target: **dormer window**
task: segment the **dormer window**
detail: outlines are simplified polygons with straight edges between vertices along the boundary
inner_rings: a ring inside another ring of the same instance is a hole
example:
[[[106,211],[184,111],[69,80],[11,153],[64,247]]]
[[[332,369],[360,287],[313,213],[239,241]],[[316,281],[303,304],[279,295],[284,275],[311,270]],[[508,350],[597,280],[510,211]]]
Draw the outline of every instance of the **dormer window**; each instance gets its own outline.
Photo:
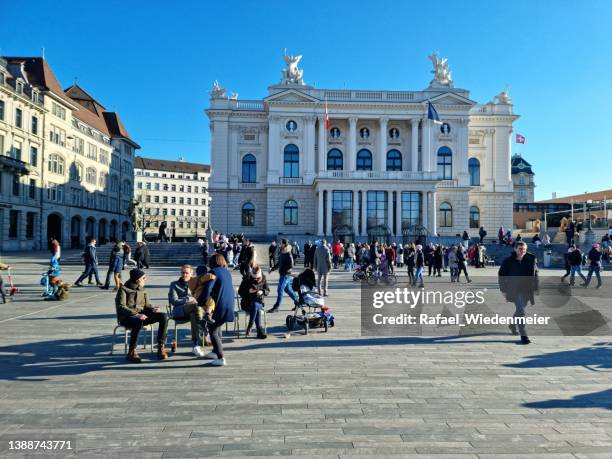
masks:
[[[4,85],[5,83],[5,74],[2,72],[0,72],[0,85]]]
[[[16,92],[19,94],[23,94],[23,88],[24,90],[23,83],[21,82],[17,82],[16,85]]]

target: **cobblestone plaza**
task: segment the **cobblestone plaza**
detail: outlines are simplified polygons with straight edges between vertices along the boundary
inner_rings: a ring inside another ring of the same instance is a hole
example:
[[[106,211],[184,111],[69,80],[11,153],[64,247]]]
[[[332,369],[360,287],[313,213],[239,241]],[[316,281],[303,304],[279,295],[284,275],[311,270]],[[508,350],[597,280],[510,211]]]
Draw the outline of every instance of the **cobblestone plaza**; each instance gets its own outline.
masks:
[[[20,291],[12,302],[0,306],[0,417],[1,457],[22,456],[8,450],[7,439],[53,439],[74,441],[75,450],[56,454],[84,457],[223,457],[261,456],[337,458],[349,456],[381,457],[609,457],[612,447],[611,338],[532,336],[533,344],[521,347],[505,330],[480,336],[394,337],[360,337],[359,284],[352,282],[350,274],[336,270],[331,275],[329,303],[336,318],[336,326],[327,333],[315,328],[305,337],[300,331],[287,338],[284,321],[290,302],[286,298],[280,313],[267,315],[268,340],[243,339],[225,333],[227,367],[215,368],[191,355],[189,339],[182,339],[178,351],[167,361],[156,361],[154,352],[144,351],[140,366],[126,363],[121,336],[113,356],[109,355],[112,331],[116,324],[113,294],[91,287],[72,289],[68,302],[41,302],[38,273],[44,269],[43,260],[32,255],[10,259]],[[148,289],[154,305],[166,305],[168,283],[178,277],[178,268],[163,267],[147,270]],[[71,283],[80,273],[80,267],[66,267],[62,278]],[[472,270],[475,286],[486,275],[495,275],[495,269]],[[274,292],[278,274],[268,276]],[[559,272],[547,269],[541,276],[557,276]],[[406,284],[405,272],[401,272],[399,285]],[[188,324],[179,328],[186,337]]]

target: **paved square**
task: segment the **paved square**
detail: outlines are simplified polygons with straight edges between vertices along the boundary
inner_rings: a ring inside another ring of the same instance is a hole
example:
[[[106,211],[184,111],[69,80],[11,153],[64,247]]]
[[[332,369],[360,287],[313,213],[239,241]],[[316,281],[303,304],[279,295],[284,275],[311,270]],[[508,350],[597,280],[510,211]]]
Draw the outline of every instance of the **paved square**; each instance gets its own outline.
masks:
[[[225,338],[227,367],[214,368],[192,357],[187,339],[169,361],[159,362],[147,350],[142,365],[130,365],[124,360],[122,337],[113,357],[109,355],[112,330],[116,324],[113,294],[91,286],[72,290],[68,302],[41,302],[38,275],[44,268],[40,259],[22,257],[16,265],[15,276],[22,291],[11,304],[0,305],[0,434],[6,439],[76,439],[75,455],[111,457],[206,457],[277,456],[335,458],[357,455],[375,458],[394,457],[596,457],[609,458],[612,450],[612,338],[566,338],[534,336],[531,346],[517,346],[515,338],[504,333],[475,337],[360,338],[359,285],[351,281],[350,273],[332,272],[330,302],[337,324],[327,333],[315,328],[307,337],[298,332],[286,339],[284,321],[289,302],[286,298],[281,313],[268,316],[268,340]],[[149,269],[147,286],[155,305],[165,305],[168,283],[178,277],[178,268]],[[62,278],[72,283],[81,270],[67,267]],[[274,292],[278,274],[268,276]],[[10,456],[4,440],[0,456]],[[185,338],[189,326],[180,327]],[[472,270],[477,285],[480,274]]]

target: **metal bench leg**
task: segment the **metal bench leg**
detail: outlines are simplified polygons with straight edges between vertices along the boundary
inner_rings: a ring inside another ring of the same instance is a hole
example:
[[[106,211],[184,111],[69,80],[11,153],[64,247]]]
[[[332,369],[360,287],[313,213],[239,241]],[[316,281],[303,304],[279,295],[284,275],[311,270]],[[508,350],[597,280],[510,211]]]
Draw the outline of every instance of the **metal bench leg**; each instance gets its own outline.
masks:
[[[124,354],[127,354],[128,348],[128,330],[129,329],[125,328],[124,335]]]
[[[174,335],[175,345],[175,349],[178,350],[179,344],[179,338],[177,332],[177,324],[175,320],[174,322]]]
[[[113,331],[112,340],[112,345],[110,355],[113,355],[114,353],[115,343],[116,339],[116,335],[117,329],[121,326],[117,325],[114,329]]]

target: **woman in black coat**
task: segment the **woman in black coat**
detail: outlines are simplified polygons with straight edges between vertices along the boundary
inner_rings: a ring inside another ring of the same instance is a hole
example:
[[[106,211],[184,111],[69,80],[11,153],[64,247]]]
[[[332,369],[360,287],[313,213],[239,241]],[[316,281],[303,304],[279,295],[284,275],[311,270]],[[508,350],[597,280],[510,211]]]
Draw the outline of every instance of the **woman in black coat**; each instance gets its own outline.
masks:
[[[434,269],[433,267],[434,275],[435,276],[437,272],[437,277],[441,277],[441,271],[443,263],[443,256],[442,249],[440,245],[438,245],[435,249],[433,255],[433,261]]]
[[[213,323],[207,324],[213,348],[212,352],[208,353],[204,358],[213,359],[212,366],[224,366],[226,363],[223,352],[222,341],[220,335],[221,327],[227,322],[232,322],[235,320],[234,311],[234,296],[235,294],[231,274],[227,268],[227,264],[224,255],[217,254],[210,259],[210,273],[215,275],[215,279],[207,283],[204,288],[202,293],[198,299],[198,304],[206,303],[210,299],[214,300],[215,306],[212,317]]]
[[[249,313],[249,322],[246,331],[246,336],[249,335],[254,323],[257,330],[257,339],[263,339],[267,338],[265,331],[261,324],[261,314],[264,307],[264,296],[268,295],[270,291],[266,278],[259,266],[254,266],[250,273],[244,276],[238,292],[241,298],[241,308]]]

